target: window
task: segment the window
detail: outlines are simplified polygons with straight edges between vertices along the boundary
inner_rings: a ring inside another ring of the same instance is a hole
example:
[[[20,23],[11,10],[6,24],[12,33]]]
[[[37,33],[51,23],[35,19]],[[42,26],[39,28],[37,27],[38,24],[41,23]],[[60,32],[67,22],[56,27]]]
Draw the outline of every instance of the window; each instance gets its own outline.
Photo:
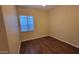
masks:
[[[33,16],[27,16],[21,15],[20,18],[20,24],[21,32],[27,32],[34,31],[34,21]]]

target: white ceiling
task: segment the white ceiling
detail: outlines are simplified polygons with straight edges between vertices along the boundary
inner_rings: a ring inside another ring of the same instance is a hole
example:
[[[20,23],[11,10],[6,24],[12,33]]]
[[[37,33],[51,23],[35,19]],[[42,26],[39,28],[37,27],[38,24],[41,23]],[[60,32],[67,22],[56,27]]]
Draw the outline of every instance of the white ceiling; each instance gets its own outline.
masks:
[[[35,8],[40,9],[49,10],[53,8],[54,8],[55,5],[48,5],[44,6],[40,5],[19,5],[19,7],[24,7],[31,8]]]

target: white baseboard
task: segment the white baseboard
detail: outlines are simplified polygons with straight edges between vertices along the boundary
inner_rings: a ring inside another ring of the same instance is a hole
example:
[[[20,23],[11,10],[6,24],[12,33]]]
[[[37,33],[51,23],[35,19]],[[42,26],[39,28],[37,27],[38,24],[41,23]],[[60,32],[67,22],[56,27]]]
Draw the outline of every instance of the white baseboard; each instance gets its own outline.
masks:
[[[21,41],[18,49],[18,53],[19,55],[21,45]]]
[[[61,41],[73,46],[77,48],[79,48],[79,46],[66,41],[62,40],[59,39],[61,38],[57,38],[53,36],[49,36],[55,38]]]
[[[51,35],[49,36],[57,39],[61,41],[71,45],[75,47],[79,48],[79,46],[66,41],[62,40],[59,39],[61,38],[56,38],[55,36],[51,36]],[[26,39],[21,41],[22,42],[32,40],[43,37],[46,37],[48,35],[45,35],[41,36],[33,38]]]
[[[26,40],[21,40],[21,42],[32,40],[43,37],[46,37],[48,35],[43,35],[41,36],[32,38],[24,39]]]
[[[0,54],[8,54],[10,52],[6,51],[0,51]]]

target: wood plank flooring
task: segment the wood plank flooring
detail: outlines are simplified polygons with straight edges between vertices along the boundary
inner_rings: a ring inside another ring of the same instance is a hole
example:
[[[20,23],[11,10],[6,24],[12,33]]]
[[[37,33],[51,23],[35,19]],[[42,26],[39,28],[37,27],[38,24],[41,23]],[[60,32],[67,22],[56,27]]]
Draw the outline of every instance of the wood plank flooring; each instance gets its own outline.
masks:
[[[79,52],[79,48],[74,47],[68,44],[63,42],[51,37],[47,36],[48,37],[45,37],[33,40],[27,41],[21,43],[20,52],[20,54],[78,54]]]

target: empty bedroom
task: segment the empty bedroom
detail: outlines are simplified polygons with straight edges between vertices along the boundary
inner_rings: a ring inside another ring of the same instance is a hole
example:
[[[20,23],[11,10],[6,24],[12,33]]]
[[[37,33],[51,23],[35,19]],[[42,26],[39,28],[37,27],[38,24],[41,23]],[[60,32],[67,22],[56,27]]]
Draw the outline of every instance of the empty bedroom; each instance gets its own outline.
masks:
[[[8,5],[4,6],[6,5],[1,5],[0,8],[0,53],[21,54],[79,54],[79,5]]]

